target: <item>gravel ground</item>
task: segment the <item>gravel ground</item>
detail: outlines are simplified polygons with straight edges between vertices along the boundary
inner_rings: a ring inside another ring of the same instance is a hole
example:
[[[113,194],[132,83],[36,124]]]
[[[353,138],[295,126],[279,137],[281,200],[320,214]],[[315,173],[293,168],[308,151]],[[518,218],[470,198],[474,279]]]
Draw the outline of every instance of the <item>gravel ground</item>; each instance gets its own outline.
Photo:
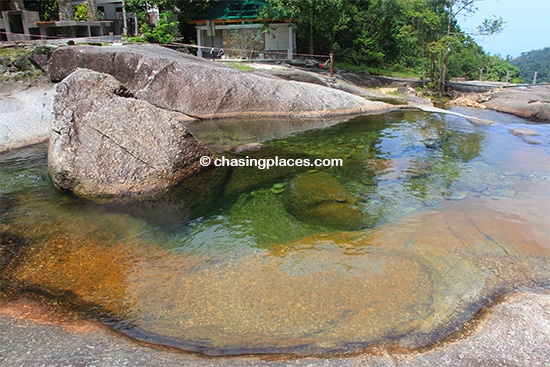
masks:
[[[300,358],[290,359],[250,356],[210,358],[147,346],[115,333],[104,327],[88,321],[65,320],[59,315],[46,310],[33,301],[17,301],[0,304],[0,366],[7,367],[65,366],[113,367],[118,366],[162,367],[191,366],[201,367],[212,366],[238,367],[247,366],[326,366],[378,366],[383,367],[406,366],[466,366],[470,367],[515,366],[550,366],[550,294],[518,293],[509,296],[502,302],[493,307],[471,325],[465,327],[464,335],[442,342],[426,351],[419,351],[402,354],[387,351],[383,348],[374,348],[373,353],[347,357],[325,358]]]

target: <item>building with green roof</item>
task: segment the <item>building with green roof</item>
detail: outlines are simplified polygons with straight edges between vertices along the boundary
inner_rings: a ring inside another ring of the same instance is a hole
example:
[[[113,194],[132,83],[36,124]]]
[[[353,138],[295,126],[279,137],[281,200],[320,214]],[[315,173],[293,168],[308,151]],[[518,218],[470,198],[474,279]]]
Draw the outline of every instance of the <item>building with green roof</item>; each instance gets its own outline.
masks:
[[[269,23],[268,32],[258,18],[259,10],[266,4],[266,0],[219,0],[211,4],[199,18],[189,22],[196,25],[197,33],[197,41],[198,49],[197,56],[208,58],[251,59],[285,59],[292,60],[296,44],[294,31],[295,25],[291,19],[285,19]]]

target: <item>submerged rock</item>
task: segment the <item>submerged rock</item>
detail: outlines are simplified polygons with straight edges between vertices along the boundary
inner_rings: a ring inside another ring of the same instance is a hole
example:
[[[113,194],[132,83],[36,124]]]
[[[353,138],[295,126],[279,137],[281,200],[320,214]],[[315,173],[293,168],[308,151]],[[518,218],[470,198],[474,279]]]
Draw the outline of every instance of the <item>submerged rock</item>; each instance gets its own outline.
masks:
[[[54,118],[48,155],[48,165],[50,176],[57,187],[83,197],[112,197],[132,195],[151,196],[163,192],[200,170],[199,158],[212,153],[196,140],[183,124],[175,119],[174,113],[155,107],[148,102],[135,99],[130,91],[112,76],[80,68],[58,85],[54,102]]]
[[[234,152],[237,153],[242,153],[250,151],[255,151],[265,147],[262,143],[254,142],[250,143],[248,143],[240,145],[231,150]]]
[[[308,223],[344,230],[357,230],[361,225],[361,212],[353,203],[351,199],[344,189],[336,179],[328,174],[323,172],[317,172],[313,173],[305,173],[297,175],[289,184],[284,196],[285,208],[298,219]]]
[[[393,107],[385,103],[368,101],[359,96],[322,86],[292,81],[288,81],[241,71],[213,62],[187,55],[158,46],[150,45],[110,47],[79,46],[58,48],[53,54],[50,64],[50,74],[53,81],[61,80],[78,68],[86,68],[110,74],[120,81],[139,99],[145,100],[160,107],[203,118],[242,117],[315,117],[387,111]]]

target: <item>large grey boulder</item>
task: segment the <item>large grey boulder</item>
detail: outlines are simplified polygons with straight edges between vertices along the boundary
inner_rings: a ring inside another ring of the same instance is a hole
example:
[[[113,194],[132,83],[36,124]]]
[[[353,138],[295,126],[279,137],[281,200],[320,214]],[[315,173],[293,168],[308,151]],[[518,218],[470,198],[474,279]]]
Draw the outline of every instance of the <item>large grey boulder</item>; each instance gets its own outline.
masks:
[[[490,100],[483,103],[486,107],[494,110],[511,114],[529,119],[544,121],[550,121],[550,85],[536,85],[538,86],[521,87],[505,88],[494,93]]]
[[[212,154],[175,118],[174,113],[156,107],[145,101],[135,99],[125,86],[110,75],[83,69],[79,69],[58,84],[54,101],[54,115],[48,155],[48,166],[51,178],[56,186],[80,196],[89,197],[152,196],[165,191],[200,170],[199,157]]]
[[[386,103],[369,101],[355,95],[323,86],[293,81],[286,81],[278,78],[241,71],[233,68],[154,45],[131,45],[106,47],[90,46],[79,46],[61,47],[53,53],[50,64],[50,74],[53,81],[60,81],[79,67],[110,74],[120,81],[139,99],[146,100],[156,106],[203,118],[244,117],[314,117],[386,111],[394,107]]]

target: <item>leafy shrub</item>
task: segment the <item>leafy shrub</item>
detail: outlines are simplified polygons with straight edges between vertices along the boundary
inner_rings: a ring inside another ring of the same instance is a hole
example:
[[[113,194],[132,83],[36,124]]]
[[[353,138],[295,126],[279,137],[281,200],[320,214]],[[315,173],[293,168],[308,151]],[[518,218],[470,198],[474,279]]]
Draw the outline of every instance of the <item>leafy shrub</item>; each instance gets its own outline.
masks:
[[[156,26],[151,26],[145,23],[141,28],[142,36],[145,41],[150,42],[165,44],[171,43],[178,34],[178,21],[171,21],[172,15],[172,11],[166,11],[159,14],[159,19]]]

